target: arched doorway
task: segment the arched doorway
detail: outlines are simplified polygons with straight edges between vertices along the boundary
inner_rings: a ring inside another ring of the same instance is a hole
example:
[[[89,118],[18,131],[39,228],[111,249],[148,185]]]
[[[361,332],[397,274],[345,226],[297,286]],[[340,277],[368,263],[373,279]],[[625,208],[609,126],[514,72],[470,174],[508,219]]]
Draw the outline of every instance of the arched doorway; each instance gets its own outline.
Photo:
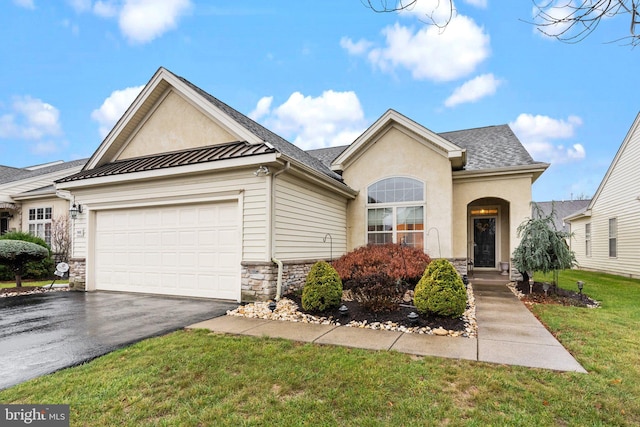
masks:
[[[509,262],[510,256],[509,252],[510,248],[509,201],[497,198],[481,198],[468,204],[468,222],[467,233],[468,248],[467,255],[471,267],[476,271],[491,270],[495,271],[500,269],[500,262]]]

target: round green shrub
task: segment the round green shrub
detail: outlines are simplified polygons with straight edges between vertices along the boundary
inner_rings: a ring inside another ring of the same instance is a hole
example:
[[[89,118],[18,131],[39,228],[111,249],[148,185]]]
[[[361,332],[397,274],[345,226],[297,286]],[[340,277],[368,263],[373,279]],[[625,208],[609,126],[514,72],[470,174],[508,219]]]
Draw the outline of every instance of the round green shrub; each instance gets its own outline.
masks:
[[[47,249],[49,255],[43,259],[38,261],[31,261],[26,264],[22,278],[39,280],[51,278],[55,269],[55,264],[53,259],[50,255],[50,248],[47,244],[44,239],[25,232],[10,232],[0,236],[0,240],[16,240],[34,243]],[[11,269],[4,265],[0,265],[0,280],[11,280],[15,277],[15,273]]]
[[[311,311],[324,311],[328,309],[336,307],[340,304],[342,297],[342,282],[336,270],[328,263],[324,261],[319,261],[313,265],[306,279],[302,294],[302,305],[304,310]]]
[[[439,259],[431,262],[426,269],[424,274],[416,286],[414,293],[414,304],[417,310],[422,314],[450,317],[459,317],[464,313],[466,306],[467,294],[462,280],[451,263],[445,259]]]

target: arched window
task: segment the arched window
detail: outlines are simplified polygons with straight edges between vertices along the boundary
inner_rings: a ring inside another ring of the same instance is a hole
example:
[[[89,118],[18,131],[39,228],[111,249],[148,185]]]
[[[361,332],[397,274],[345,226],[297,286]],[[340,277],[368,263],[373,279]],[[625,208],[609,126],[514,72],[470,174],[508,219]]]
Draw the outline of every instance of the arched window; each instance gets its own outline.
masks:
[[[424,250],[424,224],[425,200],[424,183],[415,179],[402,177],[392,177],[377,182],[369,186],[367,190],[367,243],[372,244],[399,243],[419,248]]]

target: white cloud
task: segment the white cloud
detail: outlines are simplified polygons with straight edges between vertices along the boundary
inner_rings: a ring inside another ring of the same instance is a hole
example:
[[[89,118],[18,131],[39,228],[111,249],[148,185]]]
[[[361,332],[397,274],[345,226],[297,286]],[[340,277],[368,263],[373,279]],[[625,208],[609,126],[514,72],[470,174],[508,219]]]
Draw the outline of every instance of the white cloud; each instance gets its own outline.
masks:
[[[91,118],[99,123],[99,132],[102,138],[106,137],[116,123],[135,99],[143,88],[144,84],[140,86],[132,87],[112,92],[110,96],[106,98],[102,105],[91,113]]]
[[[73,9],[77,12],[83,12],[87,11],[91,9],[91,0],[67,0],[67,1]]]
[[[126,0],[119,14],[119,25],[122,32],[127,39],[133,43],[146,43],[177,27],[177,23],[179,18],[190,10],[191,4],[190,0]]]
[[[534,159],[555,163],[564,163],[572,161],[584,159],[587,153],[581,144],[577,143],[567,146],[560,144],[556,144],[553,140],[560,139],[569,139],[574,137],[576,128],[582,124],[582,120],[576,116],[569,116],[566,120],[560,119],[555,119],[548,116],[525,114],[520,114],[515,121],[509,124],[512,129],[525,146]]]
[[[277,133],[290,140],[302,149],[310,149],[349,144],[363,132],[366,127],[364,121],[364,115],[359,99],[353,91],[341,92],[328,90],[318,97],[305,96],[298,92],[294,92],[286,102],[271,110],[264,110],[269,98],[261,98],[254,112],[265,113],[264,124]]]
[[[435,81],[449,81],[463,77],[473,72],[490,54],[489,37],[472,19],[465,16],[454,16],[444,31],[435,26],[424,26],[415,33],[413,29],[397,24],[386,28],[382,31],[386,39],[386,46],[382,48],[375,48],[369,51],[368,59],[375,66],[384,72],[392,72],[399,68],[404,68],[410,71],[413,78],[418,80],[427,79]]]
[[[272,95],[268,97],[264,97],[259,100],[256,107],[253,111],[249,113],[248,117],[254,120],[258,120],[268,114],[269,114],[273,99]]]
[[[0,116],[0,138],[12,138],[32,140],[37,140],[46,136],[56,136],[62,133],[59,121],[59,111],[53,106],[38,99],[33,98],[29,96],[23,96],[19,97],[15,97],[11,107],[11,111]]]
[[[475,102],[484,97],[495,94],[497,88],[501,83],[501,81],[495,78],[493,74],[484,74],[466,82],[462,85],[456,88],[452,94],[446,99],[444,103],[446,107],[453,107],[459,104],[471,102]]]
[[[118,9],[117,5],[112,1],[106,0],[108,1],[96,1],[94,4],[92,9],[94,14],[101,17],[106,18],[112,18],[118,16]]]
[[[33,1],[34,0],[13,0],[13,3],[18,6],[29,9],[35,9],[35,5]]]
[[[77,13],[90,12],[97,16],[108,19],[117,18],[119,27],[123,36],[133,44],[142,44],[150,42],[178,26],[179,19],[188,13],[192,7],[192,0],[99,0],[95,1],[89,0],[66,0]]]
[[[373,43],[366,40],[362,39],[357,42],[353,42],[352,38],[346,37],[342,37],[340,41],[340,46],[346,50],[349,54],[354,55],[361,55],[369,50],[373,45]]]
[[[480,8],[486,8],[488,4],[488,1],[486,0],[464,0],[464,2],[473,6]]]
[[[33,155],[46,155],[56,152],[69,143],[56,138],[63,134],[60,123],[60,111],[50,104],[29,96],[19,96],[14,98],[8,111],[0,111],[0,139],[21,140],[29,141],[26,146]]]

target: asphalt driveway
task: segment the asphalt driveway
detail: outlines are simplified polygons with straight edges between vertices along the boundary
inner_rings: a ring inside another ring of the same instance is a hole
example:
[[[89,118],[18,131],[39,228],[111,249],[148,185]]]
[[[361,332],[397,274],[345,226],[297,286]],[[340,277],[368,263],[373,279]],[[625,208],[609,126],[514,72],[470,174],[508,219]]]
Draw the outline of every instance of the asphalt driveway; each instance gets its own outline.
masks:
[[[100,292],[85,293],[77,292],[55,292],[6,298],[0,298],[0,389],[7,388],[33,378],[88,361],[117,349],[150,337],[162,335],[194,323],[222,315],[229,309],[237,307],[237,303],[212,300],[122,293]]]

